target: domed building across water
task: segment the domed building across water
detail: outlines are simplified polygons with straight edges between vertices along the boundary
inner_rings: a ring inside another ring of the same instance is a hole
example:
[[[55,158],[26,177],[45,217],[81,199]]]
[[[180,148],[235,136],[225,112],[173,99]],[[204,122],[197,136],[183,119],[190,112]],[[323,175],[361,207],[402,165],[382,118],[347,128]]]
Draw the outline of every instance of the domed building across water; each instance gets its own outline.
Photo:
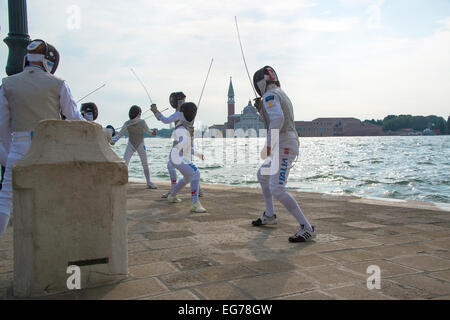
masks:
[[[221,134],[225,136],[225,130],[229,129],[233,129],[236,135],[238,129],[240,131],[239,135],[250,136],[259,136],[259,129],[265,129],[264,123],[261,119],[256,109],[252,104],[250,100],[248,101],[248,105],[244,108],[241,114],[235,114],[235,108],[234,91],[231,78],[228,93],[228,121],[222,125],[214,125],[209,128],[211,129],[215,129],[221,132]]]

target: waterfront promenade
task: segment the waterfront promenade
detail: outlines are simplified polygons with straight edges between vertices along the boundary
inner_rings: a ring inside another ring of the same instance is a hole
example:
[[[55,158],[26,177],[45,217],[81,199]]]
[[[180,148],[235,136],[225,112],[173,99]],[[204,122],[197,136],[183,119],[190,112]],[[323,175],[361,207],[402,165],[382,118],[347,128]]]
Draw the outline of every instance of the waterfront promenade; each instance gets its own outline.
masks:
[[[279,225],[259,228],[252,227],[251,223],[263,210],[263,199],[259,189],[201,184],[205,194],[201,201],[208,212],[203,214],[190,214],[190,195],[188,187],[181,193],[182,203],[170,204],[160,196],[169,188],[169,183],[157,181],[159,190],[147,190],[143,184],[128,184],[128,242],[129,278],[121,283],[46,297],[53,299],[449,299],[450,293],[450,212],[426,203],[414,202],[392,202],[308,193],[293,192],[305,214],[319,232],[315,242],[291,244],[286,239],[296,231],[295,219],[275,201]],[[12,299],[13,259],[13,230],[11,226],[0,240],[0,299]],[[380,266],[381,274],[381,289],[368,290],[366,283],[368,276],[366,269],[372,265]]]

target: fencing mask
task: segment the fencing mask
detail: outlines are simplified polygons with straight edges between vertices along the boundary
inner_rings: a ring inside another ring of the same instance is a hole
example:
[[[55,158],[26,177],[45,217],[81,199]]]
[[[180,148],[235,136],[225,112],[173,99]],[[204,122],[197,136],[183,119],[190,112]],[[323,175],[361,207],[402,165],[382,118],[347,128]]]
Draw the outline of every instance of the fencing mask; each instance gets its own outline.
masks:
[[[186,121],[190,122],[194,120],[196,116],[197,111],[197,107],[194,103],[190,102],[186,102],[188,103],[183,103],[180,108],[180,112],[182,112],[186,120]]]
[[[83,103],[81,106],[80,112],[85,119],[89,121],[94,121],[97,119],[98,115],[98,109],[95,103],[91,102],[87,102],[89,103]]]
[[[132,119],[136,118],[139,114],[141,114],[142,111],[140,107],[136,105],[134,105],[130,108],[129,113],[129,118]]]
[[[260,96],[264,95],[266,91],[267,85],[271,84],[275,84],[279,87],[280,87],[280,83],[278,79],[278,77],[275,71],[272,67],[268,66],[265,66],[265,67],[255,72],[254,76],[253,77],[253,83],[256,90]]]
[[[183,92],[174,92],[170,94],[169,101],[171,106],[175,109],[176,109],[182,105],[185,101],[186,96],[185,95]]]
[[[44,69],[51,74],[55,73],[59,63],[60,57],[59,53],[54,46],[51,45],[40,39],[36,39],[31,42],[27,47],[27,53],[24,59],[24,67],[29,65],[31,61],[32,62],[42,62]]]

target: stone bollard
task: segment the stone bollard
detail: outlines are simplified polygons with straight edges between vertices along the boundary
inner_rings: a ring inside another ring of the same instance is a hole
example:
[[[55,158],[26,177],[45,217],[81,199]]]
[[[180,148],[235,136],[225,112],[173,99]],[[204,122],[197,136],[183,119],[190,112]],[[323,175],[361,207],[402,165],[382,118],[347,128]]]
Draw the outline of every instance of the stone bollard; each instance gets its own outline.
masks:
[[[31,297],[63,292],[76,288],[78,279],[82,289],[108,283],[115,282],[126,277],[128,271],[127,248],[126,189],[128,179],[128,171],[125,162],[115,154],[108,144],[101,126],[93,122],[48,120],[41,121],[36,130],[29,150],[23,159],[17,162],[13,169],[14,283],[14,295],[18,297]],[[80,268],[68,268],[74,265]]]

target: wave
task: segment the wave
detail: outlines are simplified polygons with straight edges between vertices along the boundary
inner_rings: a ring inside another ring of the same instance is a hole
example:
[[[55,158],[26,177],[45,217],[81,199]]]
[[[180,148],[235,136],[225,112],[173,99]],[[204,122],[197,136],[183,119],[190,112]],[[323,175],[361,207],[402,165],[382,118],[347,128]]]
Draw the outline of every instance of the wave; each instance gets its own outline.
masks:
[[[417,162],[418,165],[434,165],[432,166],[436,165],[432,162],[426,161],[424,162]]]
[[[198,166],[199,169],[219,169],[224,167],[220,165],[211,165],[209,166]]]
[[[370,180],[363,180],[363,182],[362,183],[357,185],[357,187],[365,186],[375,184],[381,184],[382,182],[376,180],[372,180],[368,179]]]
[[[431,195],[426,195],[424,198],[425,201],[428,201],[442,203],[449,203],[450,201],[450,197],[444,195],[434,194],[429,194]]]
[[[304,180],[309,181],[317,180],[327,178],[330,176],[326,175],[314,175],[316,176],[308,177],[304,178]]]

